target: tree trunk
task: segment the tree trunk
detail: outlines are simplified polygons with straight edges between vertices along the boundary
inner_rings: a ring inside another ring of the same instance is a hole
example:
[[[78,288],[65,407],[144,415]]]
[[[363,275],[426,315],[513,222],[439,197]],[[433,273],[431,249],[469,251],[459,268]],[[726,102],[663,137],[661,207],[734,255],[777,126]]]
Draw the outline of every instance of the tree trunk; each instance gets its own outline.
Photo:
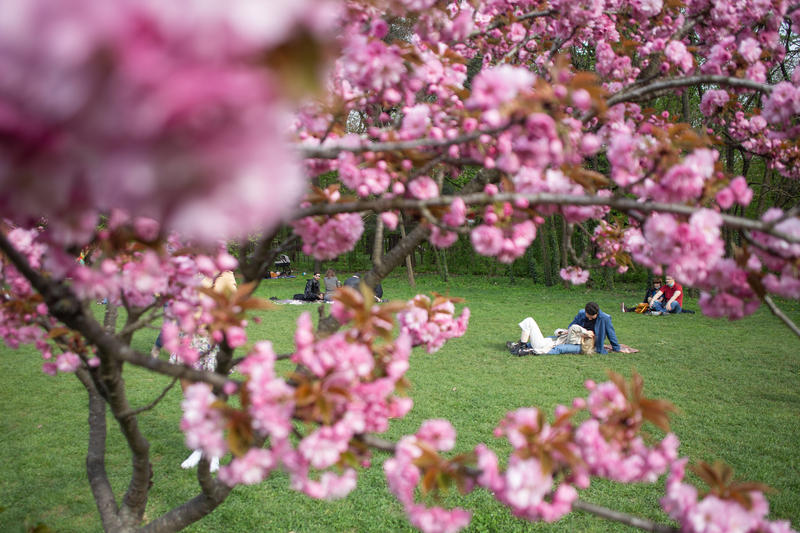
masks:
[[[383,253],[383,246],[384,224],[380,216],[377,216],[375,235],[374,237],[372,258],[374,267],[380,267],[382,263]]]
[[[540,241],[542,262],[543,277],[545,285],[549,287],[553,285],[553,282],[551,268],[551,263],[548,239],[549,241],[549,231],[548,220],[545,220],[545,223],[541,225],[538,240]]]
[[[106,310],[104,316],[103,326],[108,332],[114,334],[116,327],[116,322],[118,314],[118,306],[107,299]]]
[[[440,250],[433,246],[433,253],[437,269],[437,270],[442,277],[443,282],[447,282],[447,275],[446,268],[443,267],[442,262],[440,255],[445,250]]]
[[[758,198],[755,216],[759,217],[763,214],[764,210],[764,205],[766,198],[768,189],[770,188],[771,184],[772,171],[768,167],[765,162],[764,170],[764,174],[762,180]]]
[[[408,277],[409,284],[412,288],[416,286],[414,276],[413,268],[412,264],[411,255],[416,247],[416,243],[409,253],[405,257],[405,261],[407,269]],[[406,233],[403,216],[401,212],[399,218],[399,223],[401,234],[402,239],[406,239]]]
[[[567,239],[569,238],[567,225],[566,221],[563,216],[560,217],[561,231],[561,239],[560,262],[559,270],[568,266],[568,256]],[[566,279],[562,280],[562,284],[565,288],[569,287],[570,282]]]

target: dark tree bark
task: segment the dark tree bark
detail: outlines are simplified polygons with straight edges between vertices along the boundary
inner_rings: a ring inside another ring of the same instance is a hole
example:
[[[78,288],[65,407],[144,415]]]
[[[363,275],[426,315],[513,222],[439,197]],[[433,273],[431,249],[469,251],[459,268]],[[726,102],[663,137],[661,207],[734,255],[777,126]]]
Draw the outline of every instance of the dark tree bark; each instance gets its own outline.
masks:
[[[415,281],[414,276],[412,256],[416,247],[421,241],[429,235],[429,231],[426,231],[424,236],[415,242],[413,246],[403,248],[408,251],[404,257],[406,265],[409,284],[410,287],[415,287]],[[402,239],[405,240],[407,236],[402,212],[399,217],[399,225]],[[375,285],[369,285],[374,288]],[[381,278],[385,277],[385,273]]]
[[[538,236],[541,248],[542,266],[544,281],[545,285],[549,287],[553,285],[551,266],[551,262],[548,239],[549,241],[549,224],[547,219],[545,223],[540,226]]]

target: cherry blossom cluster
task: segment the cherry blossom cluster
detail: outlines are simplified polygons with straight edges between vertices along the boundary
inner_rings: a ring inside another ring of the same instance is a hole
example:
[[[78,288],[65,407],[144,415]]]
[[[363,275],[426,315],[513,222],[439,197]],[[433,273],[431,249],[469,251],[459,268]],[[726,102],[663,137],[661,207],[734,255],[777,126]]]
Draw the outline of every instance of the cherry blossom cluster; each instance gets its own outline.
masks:
[[[475,251],[483,255],[497,257],[501,262],[510,263],[522,255],[535,238],[536,234],[536,224],[528,218],[524,208],[528,206],[524,202],[519,205],[523,209],[515,208],[510,202],[504,202],[487,206],[483,213],[482,219],[483,223],[474,228],[470,234],[471,241]],[[496,185],[488,184],[485,190],[491,196],[498,192]]]
[[[641,379],[635,375],[629,388],[619,376],[613,375],[613,381],[597,384],[588,380],[589,398],[575,398],[572,409],[562,406],[557,407],[554,422],[548,423],[538,408],[522,408],[507,414],[495,430],[495,436],[507,438],[512,448],[505,470],[501,471],[496,454],[482,443],[474,449],[474,457],[460,455],[450,460],[442,458],[438,452],[451,450],[455,444],[455,432],[449,422],[442,420],[427,420],[415,435],[403,437],[397,445],[395,455],[383,464],[390,489],[402,503],[413,525],[425,532],[458,531],[469,524],[469,514],[460,508],[446,510],[439,507],[428,508],[414,501],[414,490],[419,485],[424,495],[434,489],[427,480],[433,479],[456,484],[462,492],[470,492],[476,484],[490,491],[497,500],[510,507],[514,515],[528,520],[552,522],[570,512],[578,494],[576,488],[588,488],[591,475],[623,482],[655,482],[677,458],[678,439],[670,432],[654,446],[646,446],[640,433],[644,420],[650,420],[663,427],[665,411],[670,409],[668,403],[641,397]],[[586,411],[590,418],[576,426],[573,420],[577,413]],[[477,473],[463,468],[473,459],[478,469]]]
[[[275,468],[282,468],[289,472],[291,487],[315,498],[334,499],[344,497],[355,487],[356,473],[348,457],[359,457],[366,464],[368,459],[361,447],[353,446],[353,439],[360,434],[387,431],[389,419],[403,417],[413,405],[409,398],[396,396],[395,392],[407,369],[411,345],[410,338],[403,333],[391,343],[375,344],[373,336],[348,330],[317,339],[309,313],[304,313],[299,319],[295,335],[296,349],[291,359],[303,370],[292,375],[292,385],[275,373],[274,365],[276,358],[270,342],[257,342],[237,369],[247,378],[241,390],[242,410],[233,409],[208,396],[206,386],[197,401],[185,402],[182,426],[187,434],[187,443],[194,445],[210,442],[205,451],[218,457],[230,450],[234,452],[235,458],[220,470],[220,478],[230,485],[259,483]],[[314,426],[295,444],[291,441],[292,423],[296,418]],[[222,442],[226,426],[228,430],[227,441],[237,443],[236,447],[216,444]],[[256,447],[256,438],[270,441],[267,448]],[[240,443],[238,434],[255,436]]]
[[[49,310],[42,298],[32,287],[29,280],[4,258],[0,263],[0,337],[8,347],[16,349],[25,344],[33,345],[41,354],[43,360],[42,371],[49,375],[55,375],[59,372],[69,373],[74,371],[83,364],[95,367],[100,361],[77,335],[63,327],[49,314]],[[6,235],[9,241],[34,269],[40,269],[51,259],[46,254],[48,246],[41,238],[42,231],[38,228],[27,229],[17,227],[9,230]]]
[[[438,506],[430,507],[415,502],[414,492],[422,476],[419,463],[431,469],[441,464],[437,451],[450,451],[455,443],[455,431],[448,420],[426,420],[415,435],[405,437],[398,442],[394,456],[386,460],[383,465],[389,488],[402,504],[411,524],[425,533],[455,533],[467,526],[471,519],[471,513],[460,508],[448,510]],[[471,482],[468,487],[463,488],[466,493],[471,489]]]
[[[306,217],[292,222],[293,230],[303,239],[303,252],[318,259],[332,259],[352,249],[361,237],[364,227],[361,215],[357,213],[342,213],[331,216]],[[341,199],[341,195],[337,187],[331,187],[319,193],[318,198],[320,202],[335,203]],[[307,206],[311,204],[306,202],[302,206]]]
[[[570,266],[561,269],[559,274],[562,279],[569,281],[574,285],[578,285],[585,284],[588,280],[590,275],[589,271],[576,266]]]
[[[442,223],[448,227],[455,228],[463,225],[466,221],[467,208],[464,202],[460,197],[456,197],[452,202],[447,211],[441,218]],[[457,241],[459,235],[455,232],[434,225],[431,229],[430,242],[439,248],[447,248]]]
[[[580,425],[575,431],[575,442],[580,449],[581,456],[590,474],[622,482],[655,482],[658,478],[677,457],[678,440],[674,434],[668,433],[656,446],[648,447],[639,433],[639,429],[644,421],[644,405],[632,403],[635,398],[628,398],[618,382],[606,382],[598,385],[590,381],[586,385],[590,392],[586,406],[592,417]]]
[[[439,350],[448,339],[464,336],[470,316],[469,308],[464,308],[459,316],[455,316],[455,307],[452,299],[436,295],[433,301],[426,295],[418,295],[409,302],[406,309],[398,313],[397,317],[402,331],[408,334],[414,346],[425,345],[427,353],[433,353]]]
[[[165,348],[186,364],[193,364],[200,356],[201,347],[191,341],[195,334],[210,337],[216,344],[225,339],[231,347],[243,346],[247,338],[244,328],[247,324],[242,309],[234,309],[243,302],[228,302],[229,295],[219,295],[216,300],[200,291],[204,281],[210,286],[214,277],[223,271],[235,269],[238,261],[223,250],[212,256],[185,252],[185,245],[174,234],[167,239],[166,248],[177,252],[166,253],[157,249],[159,225],[150,219],[132,219],[116,210],[103,229],[99,230],[85,250],[80,261],[53,242],[51,227],[30,229],[14,228],[7,233],[8,239],[25,257],[32,268],[47,274],[51,279],[63,279],[81,302],[103,301],[111,305],[126,306],[140,311],[157,310],[164,304],[163,340]],[[45,360],[43,370],[47,373],[75,371],[82,362],[94,367],[100,362],[86,346],[75,344],[70,335],[55,338],[48,332],[61,327],[50,315],[40,296],[33,291],[29,283],[11,264],[3,263],[0,271],[5,287],[4,302],[9,302],[0,309],[4,325],[3,338],[8,346],[17,347],[21,344],[33,344]],[[63,352],[52,362],[55,345]],[[153,246],[143,246],[141,242],[150,242]],[[23,307],[15,302],[26,302]]]
[[[628,270],[630,261],[627,254],[623,248],[621,231],[619,225],[615,223],[609,223],[602,219],[595,229],[592,236],[592,240],[598,248],[595,257],[600,260],[601,265],[616,268],[619,273],[623,273]]]
[[[727,495],[713,490],[704,496],[700,495],[697,488],[683,481],[687,459],[683,458],[672,463],[666,485],[666,494],[661,500],[661,504],[670,517],[679,523],[682,531],[690,533],[708,533],[720,531],[739,531],[745,533],[795,533],[788,521],[768,521],[769,505],[761,490],[751,486],[743,486],[738,498],[734,497],[731,490]]]
[[[553,425],[545,422],[541,412],[535,408],[522,408],[508,414],[495,431],[496,436],[506,436],[513,449],[504,473],[499,470],[497,455],[484,445],[476,447],[477,464],[483,470],[477,481],[479,485],[494,493],[495,499],[509,506],[515,515],[528,520],[552,522],[571,511],[572,504],[577,498],[577,491],[572,485],[585,488],[589,483],[587,472],[577,462],[575,471],[570,473],[553,489],[555,474],[565,468],[576,456],[578,450],[570,441],[572,434],[571,424],[563,417]],[[541,452],[548,453],[554,466],[545,466]],[[550,448],[552,452],[544,452],[545,448]]]
[[[136,215],[151,216],[186,235],[209,240],[273,226],[288,212],[303,191],[300,168],[287,147],[284,132],[289,119],[277,72],[254,68],[260,58],[302,29],[324,40],[336,26],[340,5],[330,1],[257,6],[245,0],[212,7],[203,1],[189,1],[179,7],[151,1],[122,1],[110,6],[88,1],[15,0],[3,3],[0,14],[0,46],[4,51],[0,128],[4,139],[0,147],[0,210],[18,223],[27,224],[35,217],[47,216],[57,242],[83,245],[95,230],[98,212],[121,207]],[[263,209],[268,198],[271,208]]]

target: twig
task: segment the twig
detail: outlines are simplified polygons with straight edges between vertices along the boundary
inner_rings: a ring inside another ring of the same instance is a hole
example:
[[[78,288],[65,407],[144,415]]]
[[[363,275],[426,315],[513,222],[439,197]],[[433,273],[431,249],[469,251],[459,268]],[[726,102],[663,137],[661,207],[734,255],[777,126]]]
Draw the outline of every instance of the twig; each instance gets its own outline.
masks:
[[[508,20],[502,19],[504,20],[499,20],[492,23],[484,30],[472,32],[466,39],[473,39],[481,36],[492,30],[508,24]],[[514,19],[514,21],[520,21],[535,18],[543,17],[551,15],[555,13],[555,10],[546,10],[544,11],[535,11],[526,13]]]
[[[420,148],[433,148],[442,147],[469,142],[478,139],[484,135],[495,135],[517,124],[517,121],[511,121],[505,125],[487,130],[479,130],[449,139],[437,139],[423,138],[406,141],[382,142],[366,142],[356,145],[337,145],[313,147],[301,147],[298,152],[302,158],[322,159],[336,159],[341,152],[361,153],[366,152],[388,152],[412,150]]]
[[[580,500],[576,500],[572,505],[573,510],[579,510],[590,513],[603,518],[621,523],[647,531],[658,533],[680,533],[679,529],[674,527],[661,524],[648,520],[610,509],[594,504]]]
[[[470,234],[470,228],[460,227],[455,227],[447,225],[438,220],[430,211],[427,207],[421,207],[420,211],[423,216],[427,221],[443,230],[448,231],[454,232],[460,234]]]
[[[788,328],[800,338],[800,328],[777,306],[769,295],[764,295],[762,299],[769,308],[773,314],[783,321]]]
[[[144,327],[149,326],[152,321],[158,318],[163,318],[164,315],[163,312],[156,312],[146,318],[141,317],[137,320],[129,324],[127,324],[122,328],[118,334],[118,336],[123,337],[136,331]]]
[[[116,418],[120,419],[138,415],[143,412],[153,409],[166,395],[178,381],[178,378],[173,378],[172,380],[162,392],[154,401],[147,405],[136,409],[116,414]]]

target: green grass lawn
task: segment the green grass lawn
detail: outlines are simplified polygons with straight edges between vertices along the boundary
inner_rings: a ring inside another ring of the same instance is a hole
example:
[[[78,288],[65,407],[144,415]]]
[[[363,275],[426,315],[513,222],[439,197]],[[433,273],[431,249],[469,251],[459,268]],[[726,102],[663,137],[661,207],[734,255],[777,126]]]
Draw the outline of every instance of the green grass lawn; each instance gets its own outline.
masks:
[[[536,287],[528,281],[474,277],[454,278],[447,285],[435,276],[421,277],[413,291],[400,276],[383,282],[386,298],[407,299],[418,292],[437,292],[464,297],[472,313],[468,333],[432,355],[415,348],[409,374],[415,406],[405,419],[394,422],[386,437],[394,439],[416,430],[423,419],[449,417],[458,432],[457,453],[484,441],[501,454],[509,450],[503,441],[492,438],[492,430],[507,411],[523,406],[540,406],[550,415],[554,407],[584,393],[585,379],[605,380],[608,368],[628,376],[634,368],[645,377],[645,394],[671,400],[681,411],[673,420],[673,429],[681,440],[680,453],[696,460],[723,460],[733,467],[739,479],[761,481],[776,489],[769,497],[773,518],[790,519],[796,528],[800,525],[800,340],[765,309],[743,320],[731,322],[694,315],[652,317],[619,313],[620,300],[631,304],[641,299],[641,286],[607,291]],[[87,440],[86,395],[78,381],[70,376],[49,377],[40,372],[41,359],[32,349],[11,350],[3,347],[0,359],[0,388],[3,408],[0,417],[0,447],[3,453],[0,483],[0,531],[17,532],[42,522],[56,531],[99,531],[100,525],[84,471]],[[191,527],[189,531],[362,532],[410,531],[400,506],[388,491],[380,466],[386,455],[375,454],[374,468],[360,472],[358,488],[346,499],[332,503],[315,501],[287,489],[287,477],[279,472],[257,487],[238,487],[215,513]],[[527,315],[534,316],[545,334],[568,324],[576,312],[592,299],[611,315],[620,341],[642,350],[636,354],[624,355],[511,357],[503,343],[519,336],[518,322]],[[155,517],[197,493],[193,471],[180,470],[179,464],[188,454],[178,427],[181,395],[176,386],[157,408],[139,417],[151,445],[154,479],[147,516]],[[480,489],[467,496],[448,495],[446,504],[464,506],[475,511],[469,531],[627,531],[632,529],[574,512],[555,524],[531,524],[517,519]],[[664,522],[658,501],[663,493],[663,480],[653,485],[625,485],[597,480],[580,497],[588,501]],[[271,338],[278,354],[292,351],[294,322],[301,312],[312,311],[316,322],[316,305],[284,306],[261,314],[262,323],[249,326],[250,339]],[[107,463],[112,483],[120,496],[127,484],[131,461],[111,419]],[[149,404],[169,380],[131,367],[124,374],[133,405]],[[285,298],[302,290],[303,280],[268,280],[259,289],[261,296]],[[140,332],[133,347],[148,352],[156,332]],[[800,304],[790,301],[783,306],[792,319],[800,322]],[[697,309],[696,302],[687,300],[684,306]]]

